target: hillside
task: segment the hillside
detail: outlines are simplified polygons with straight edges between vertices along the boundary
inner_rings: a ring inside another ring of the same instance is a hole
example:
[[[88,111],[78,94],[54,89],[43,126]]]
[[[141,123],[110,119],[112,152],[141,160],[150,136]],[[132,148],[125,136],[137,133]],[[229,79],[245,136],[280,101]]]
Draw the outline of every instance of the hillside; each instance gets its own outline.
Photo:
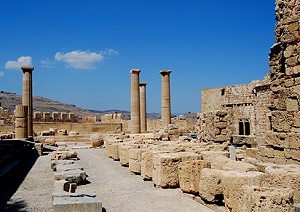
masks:
[[[53,100],[38,96],[34,96],[33,99],[33,111],[46,112],[61,112],[74,113],[80,117],[85,116],[97,116],[99,119],[101,114],[114,113],[120,113],[124,114],[126,120],[130,118],[130,111],[118,110],[115,109],[102,111],[96,110],[91,110],[78,107],[76,105],[72,104],[68,104],[62,103],[58,101]],[[15,93],[0,91],[0,104],[4,109],[8,109],[10,114],[12,114],[15,109],[15,106],[18,105],[22,104],[22,96]],[[155,113],[151,113],[147,115],[150,118],[159,118],[161,114]]]

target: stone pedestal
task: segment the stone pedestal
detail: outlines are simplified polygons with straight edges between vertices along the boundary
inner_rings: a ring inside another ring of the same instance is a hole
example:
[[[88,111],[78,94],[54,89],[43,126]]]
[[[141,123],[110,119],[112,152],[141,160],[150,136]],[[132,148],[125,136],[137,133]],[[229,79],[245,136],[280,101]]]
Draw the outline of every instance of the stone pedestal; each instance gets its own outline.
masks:
[[[134,69],[132,69],[131,72],[131,124],[130,122],[131,128],[131,133],[134,134],[139,133],[141,132],[140,119],[140,100],[139,81],[139,76],[140,70]]]
[[[32,66],[21,66],[21,68],[23,72],[23,79],[22,98],[22,105],[27,106],[28,106],[28,113],[27,117],[28,127],[28,137],[33,137],[33,117],[32,110],[33,112],[32,97],[32,72],[34,69],[34,67]]]
[[[162,126],[167,126],[165,125],[171,124],[171,113],[170,94],[170,75],[171,71],[169,70],[161,70],[160,73],[162,76],[162,109],[161,114],[162,122]]]
[[[146,82],[142,82],[139,84],[140,88],[140,116],[141,128],[141,132],[143,133],[147,132],[147,120],[146,103],[146,87],[147,83]]]
[[[15,115],[15,138],[18,139],[23,139],[28,138],[28,127],[27,118],[28,110],[28,106],[18,105],[16,106]]]

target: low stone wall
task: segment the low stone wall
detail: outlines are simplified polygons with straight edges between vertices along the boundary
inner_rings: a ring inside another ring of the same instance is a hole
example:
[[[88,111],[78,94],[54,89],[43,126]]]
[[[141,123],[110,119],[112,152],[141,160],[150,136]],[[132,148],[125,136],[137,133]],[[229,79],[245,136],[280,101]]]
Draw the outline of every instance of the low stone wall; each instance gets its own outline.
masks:
[[[34,123],[33,128],[34,132],[38,132],[47,131],[51,128],[58,129],[64,129],[68,131],[66,132],[75,131],[81,134],[98,133],[118,133],[122,131],[122,124],[120,123],[105,123],[107,124],[99,123]],[[10,125],[0,125],[0,131],[1,133],[14,132],[14,125],[12,124]]]

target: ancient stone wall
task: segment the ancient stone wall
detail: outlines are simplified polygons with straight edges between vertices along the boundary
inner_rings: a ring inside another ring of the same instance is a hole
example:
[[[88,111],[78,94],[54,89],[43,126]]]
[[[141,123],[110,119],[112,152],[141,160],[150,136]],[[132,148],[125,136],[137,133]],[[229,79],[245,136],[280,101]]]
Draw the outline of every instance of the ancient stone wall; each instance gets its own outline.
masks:
[[[270,161],[279,160],[283,163],[300,163],[300,139],[300,113],[299,109],[300,93],[300,0],[296,0],[292,1],[288,0],[276,0],[276,18],[278,22],[275,29],[275,39],[276,43],[271,47],[270,59],[269,63],[270,67],[270,73],[271,83],[270,88],[272,92],[272,101],[269,107],[271,110],[271,131],[267,133],[264,140],[264,144],[268,147],[269,154],[265,157]]]

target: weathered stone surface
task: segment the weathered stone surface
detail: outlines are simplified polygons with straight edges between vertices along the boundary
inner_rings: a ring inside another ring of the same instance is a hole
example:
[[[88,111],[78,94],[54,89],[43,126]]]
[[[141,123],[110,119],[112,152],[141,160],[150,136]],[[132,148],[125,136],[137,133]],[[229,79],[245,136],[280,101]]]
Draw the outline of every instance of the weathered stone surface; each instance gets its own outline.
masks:
[[[119,143],[114,143],[112,144],[111,145],[111,156],[115,161],[116,159],[116,161],[120,159],[119,156]]]
[[[55,197],[53,203],[53,208],[54,212],[60,212],[62,211],[66,212],[83,211],[102,211],[102,203],[100,199],[99,198],[85,197]]]
[[[93,148],[100,147],[104,145],[104,139],[102,135],[100,134],[93,134],[92,136],[91,134],[90,140]]]
[[[247,163],[239,161],[236,161],[231,160],[227,161],[225,164],[224,163],[221,167],[222,170],[227,171],[232,171],[245,172],[258,171],[256,167],[254,165]]]
[[[201,159],[201,156],[195,153],[184,152],[180,152],[178,153],[165,153],[161,154],[153,155],[153,175],[152,179],[155,186],[164,188],[177,187],[179,186],[179,177],[178,166],[179,162],[190,160],[197,160]]]
[[[263,173],[259,172],[250,172],[242,173],[234,171],[226,171],[222,173],[222,180],[224,198],[226,210],[231,211],[242,211],[239,207],[239,203],[241,198],[243,194],[241,187],[245,185],[254,186],[261,186],[263,175]]]
[[[75,183],[79,184],[83,183],[86,179],[86,172],[82,170],[78,169],[74,170],[70,170],[68,171],[55,173],[55,180],[65,180],[69,182],[70,183]]]
[[[46,138],[44,142],[43,143],[47,145],[54,146],[56,146],[56,140],[53,138]]]
[[[167,153],[167,151],[153,150],[147,150],[144,152],[142,152],[141,157],[141,176],[142,176],[144,180],[151,180],[153,175],[153,155],[157,154],[166,153]]]
[[[199,184],[199,194],[201,198],[208,202],[217,202],[222,201],[223,197],[223,188],[221,183],[222,179],[222,172],[224,172],[224,171],[216,169],[211,169],[205,168],[201,170],[201,172]]]
[[[266,187],[271,186],[281,188],[292,188],[294,191],[294,203],[299,204],[300,202],[300,165],[290,164],[292,165],[277,165],[269,167],[266,167],[265,171],[265,175],[262,182],[262,186]]]
[[[242,190],[242,195],[240,199],[239,206],[239,210],[245,212],[260,211],[277,212],[282,211],[293,212],[294,207],[293,200],[293,190],[289,188],[264,187],[250,186],[244,186],[240,189]]]
[[[113,154],[113,149],[112,145],[116,143],[120,143],[122,141],[117,139],[113,139],[111,140],[107,140],[106,143],[106,153],[107,157],[108,157],[112,158]]]
[[[73,151],[57,151],[53,152],[53,154],[51,160],[62,160],[77,159],[77,152]]]
[[[61,172],[73,170],[77,169],[84,170],[83,166],[77,163],[73,163],[75,164],[57,164],[56,167],[56,172]]]
[[[52,160],[51,163],[51,169],[54,171],[56,171],[56,168],[58,164],[66,165],[69,164],[74,164],[74,160]]]
[[[221,154],[218,152],[211,152],[210,154],[208,150],[207,152],[204,153],[206,154],[202,154],[203,159],[209,161],[211,164],[211,168],[214,169],[222,169],[222,166],[226,163],[230,161],[231,160],[227,157],[223,155],[219,155]],[[229,154],[228,152],[227,156]]]
[[[199,192],[199,188],[200,174],[202,169],[205,168],[210,168],[210,162],[202,160],[194,160],[192,161],[188,161],[180,162],[178,166],[179,174],[179,185],[181,189],[183,192],[196,194]]]

